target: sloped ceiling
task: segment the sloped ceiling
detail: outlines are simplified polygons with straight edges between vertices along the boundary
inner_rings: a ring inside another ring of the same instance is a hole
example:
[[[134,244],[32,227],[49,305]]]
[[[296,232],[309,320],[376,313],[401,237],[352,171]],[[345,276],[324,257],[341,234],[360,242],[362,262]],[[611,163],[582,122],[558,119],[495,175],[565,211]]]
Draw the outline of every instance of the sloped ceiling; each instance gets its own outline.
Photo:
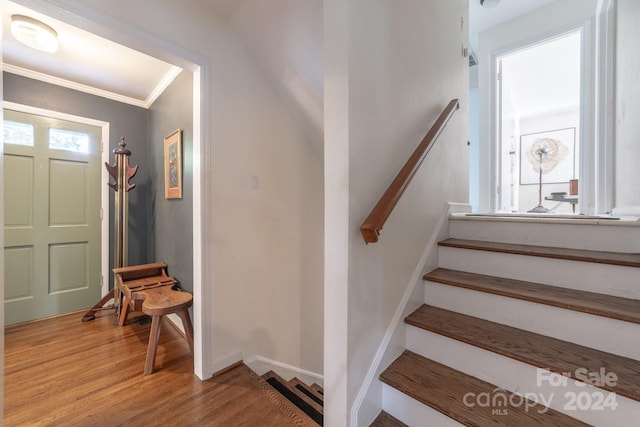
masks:
[[[204,6],[210,8],[225,18],[243,41],[256,63],[269,77],[273,86],[301,125],[307,138],[321,151],[323,135],[323,51],[322,42],[323,36],[322,19],[323,9],[322,0],[196,0]],[[496,6],[489,8],[480,5],[480,0],[469,0],[469,14],[470,42],[472,49],[477,50],[478,33],[550,3],[555,0],[501,0]]]
[[[322,154],[323,134],[323,35],[322,17],[323,11],[322,0],[196,0],[204,6],[210,8],[225,17],[252,56],[256,64],[268,77],[272,85],[290,112],[297,120],[306,138],[318,152]]]

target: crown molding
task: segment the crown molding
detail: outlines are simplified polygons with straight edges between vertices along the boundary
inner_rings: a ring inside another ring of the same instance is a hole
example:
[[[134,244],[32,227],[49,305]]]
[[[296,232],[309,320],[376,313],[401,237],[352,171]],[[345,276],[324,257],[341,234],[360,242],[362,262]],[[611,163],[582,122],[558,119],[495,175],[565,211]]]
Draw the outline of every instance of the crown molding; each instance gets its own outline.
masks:
[[[101,97],[115,101],[147,109],[152,105],[155,101],[182,71],[181,67],[173,66],[145,100],[143,100],[96,88],[92,86],[82,84],[43,73],[27,69],[17,66],[11,64],[3,63],[2,68],[3,71],[29,78],[89,94]]]

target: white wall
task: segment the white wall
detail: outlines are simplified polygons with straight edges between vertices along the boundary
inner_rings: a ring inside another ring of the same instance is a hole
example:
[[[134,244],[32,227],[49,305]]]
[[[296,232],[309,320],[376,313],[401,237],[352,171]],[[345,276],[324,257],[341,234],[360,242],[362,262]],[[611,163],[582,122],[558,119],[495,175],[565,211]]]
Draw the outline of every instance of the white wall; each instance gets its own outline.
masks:
[[[149,9],[151,2],[120,0],[105,2],[101,0],[50,1],[88,17],[108,23],[105,31],[122,43],[145,43],[149,34],[166,40],[198,56],[210,67],[205,78],[205,96],[212,103],[208,118],[213,138],[202,142],[209,147],[210,158],[193,160],[210,173],[211,181],[203,184],[211,190],[203,219],[210,234],[201,237],[209,258],[202,260],[205,269],[211,272],[210,280],[202,285],[210,299],[202,301],[204,343],[212,342],[214,346],[203,353],[211,359],[204,362],[205,367],[220,368],[216,361],[231,362],[236,358],[258,355],[314,372],[322,373],[322,235],[322,164],[264,75],[258,69],[243,46],[224,21],[193,1],[174,2],[167,0],[153,1],[153,14]],[[118,39],[117,26],[128,26],[125,35]],[[162,56],[163,51],[149,52]]]
[[[305,166],[299,170],[300,176],[287,178],[294,182],[301,181],[300,192],[289,196],[300,205],[300,215],[296,218],[311,218],[317,227],[323,212],[323,184],[322,179],[323,149],[323,107],[322,0],[244,0],[230,13],[226,15],[230,26],[243,42],[255,63],[266,76],[269,83],[301,132],[295,143],[308,145],[296,149],[305,153],[306,161],[298,166],[312,164],[311,177],[304,178]],[[301,261],[299,314],[300,322],[300,347],[301,359],[316,372],[322,372],[322,345],[323,317],[322,254],[323,242],[317,238],[322,231],[321,227],[312,234],[316,240],[307,240],[306,235],[298,244],[302,250]],[[302,229],[304,221],[298,224],[298,232]],[[292,160],[283,152],[283,159]],[[283,191],[290,191],[284,186]]]
[[[480,154],[479,158],[480,180],[480,197],[479,210],[485,212],[493,210],[491,200],[496,184],[492,172],[495,162],[493,147],[491,143],[492,137],[491,123],[495,120],[491,110],[492,97],[494,92],[495,57],[510,51],[517,47],[523,46],[582,26],[595,15],[597,0],[559,0],[546,6],[480,33],[479,38],[479,51],[478,55],[479,69],[480,136]]]
[[[640,3],[636,0],[618,0],[617,9],[616,99],[615,174],[615,208],[621,214],[632,214],[640,216],[640,191],[638,191],[638,182],[640,182],[640,143],[638,143],[640,136],[640,81],[640,56],[637,49],[638,41],[640,37]]]
[[[325,149],[335,155],[325,157],[326,208],[333,212],[327,221],[325,269],[339,279],[339,285],[326,283],[335,294],[325,293],[325,317],[336,316],[345,320],[336,333],[339,337],[326,343],[325,353],[337,352],[346,364],[346,383],[339,381],[344,370],[325,370],[325,384],[336,384],[340,393],[346,394],[347,407],[336,408],[342,412],[350,408],[403,295],[446,201],[466,202],[468,198],[468,59],[462,56],[462,47],[468,44],[467,27],[461,27],[461,17],[467,23],[468,2],[464,0],[441,2],[378,0],[325,0],[325,56],[326,62],[325,97]],[[385,226],[378,243],[365,245],[358,229],[362,222],[442,110],[452,98],[459,98],[461,107],[437,142]],[[325,424],[333,426],[348,425],[347,413],[336,414],[333,410]],[[334,111],[343,111],[345,102],[348,107],[347,114],[334,115]],[[348,343],[346,355],[340,345]],[[348,240],[341,234],[346,227]],[[333,390],[325,390],[328,397]]]
[[[267,74],[272,85],[287,108],[297,121],[306,138],[314,147],[319,159],[323,157],[323,109],[322,0],[243,0],[228,17],[229,23],[242,40],[261,69]]]

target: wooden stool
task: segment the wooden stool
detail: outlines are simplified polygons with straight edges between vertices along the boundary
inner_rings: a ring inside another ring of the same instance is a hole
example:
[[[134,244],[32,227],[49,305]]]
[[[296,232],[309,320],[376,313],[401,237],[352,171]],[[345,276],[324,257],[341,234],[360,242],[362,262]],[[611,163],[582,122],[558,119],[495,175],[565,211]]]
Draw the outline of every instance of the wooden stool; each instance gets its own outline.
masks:
[[[147,315],[152,316],[152,322],[144,371],[144,375],[150,375],[153,371],[162,318],[166,314],[177,313],[182,322],[191,353],[193,354],[193,329],[188,309],[193,304],[193,298],[191,294],[173,288],[178,283],[174,278],[167,275],[167,265],[162,262],[124,267],[113,269],[115,278],[114,295],[122,299],[118,321],[118,326],[125,326],[129,311],[141,311]]]
[[[167,286],[154,288],[133,293],[133,297],[137,299],[143,299],[142,308],[142,312],[152,317],[152,322],[150,332],[145,365],[144,370],[144,375],[148,375],[152,373],[154,368],[157,347],[161,326],[162,316],[176,312],[182,321],[191,354],[193,354],[193,329],[188,309],[193,304],[192,294],[174,290]]]

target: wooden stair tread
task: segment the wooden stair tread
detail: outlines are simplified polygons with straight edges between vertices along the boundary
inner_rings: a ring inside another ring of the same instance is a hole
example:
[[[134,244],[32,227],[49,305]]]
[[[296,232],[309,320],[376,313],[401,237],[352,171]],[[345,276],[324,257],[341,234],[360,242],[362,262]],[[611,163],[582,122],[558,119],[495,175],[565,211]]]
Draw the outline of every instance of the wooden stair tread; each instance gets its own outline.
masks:
[[[321,416],[323,413],[323,407],[316,402],[308,396],[285,380],[276,373],[271,370],[262,376],[267,381],[271,378],[275,379],[284,387],[314,410],[318,412]]]
[[[562,248],[492,242],[458,239],[454,239],[450,238],[439,242],[439,246],[478,250],[551,258],[616,265],[634,267],[640,267],[640,254],[634,253],[623,253]]]
[[[479,405],[471,407],[465,402],[465,395],[472,392],[472,396],[477,396],[481,393],[503,393],[508,399],[513,393],[499,389],[494,385],[423,357],[406,349],[380,376],[381,381],[453,419],[467,426],[516,426],[543,425],[547,427],[560,426],[565,427],[578,426],[588,425],[551,409],[539,413],[545,409],[541,404],[526,410],[525,404],[517,406],[509,404],[500,408],[486,407]],[[491,412],[497,409],[506,409],[507,413],[503,415]]]
[[[423,276],[424,280],[514,298],[611,318],[640,324],[640,300],[630,299],[590,292],[491,276],[440,268],[438,268]]]
[[[397,419],[386,412],[382,410],[380,413],[372,423],[369,427],[408,427],[407,425]]]
[[[546,336],[427,305],[423,305],[404,319],[406,323],[513,359],[563,375],[569,373],[575,377],[576,370],[580,368],[585,369],[587,373],[599,373],[602,367],[606,373],[615,373],[617,377],[617,385],[601,384],[600,388],[640,401],[640,361],[586,347]]]
[[[239,365],[248,372],[253,382],[259,386],[265,396],[267,396],[271,403],[276,406],[279,410],[291,420],[292,425],[299,426],[306,426],[317,425],[307,414],[275,390],[273,388],[267,381],[241,362]],[[217,373],[215,377],[220,378],[228,372],[238,369],[237,366],[228,370],[226,369]]]
[[[323,397],[324,396],[323,387],[316,383],[315,383],[311,385],[310,388],[315,391],[318,395]]]
[[[289,382],[290,385],[295,388],[304,393],[318,404],[323,407],[323,395],[319,393],[308,385],[295,376]]]

